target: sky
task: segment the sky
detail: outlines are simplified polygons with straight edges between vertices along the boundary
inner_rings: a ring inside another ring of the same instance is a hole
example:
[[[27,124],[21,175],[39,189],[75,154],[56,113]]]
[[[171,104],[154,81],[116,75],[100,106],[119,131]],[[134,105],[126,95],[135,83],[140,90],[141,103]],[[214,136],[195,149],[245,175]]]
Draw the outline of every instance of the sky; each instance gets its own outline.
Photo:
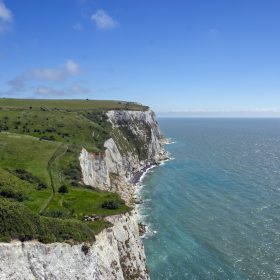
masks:
[[[29,98],[78,98],[124,100],[139,102],[149,106],[157,112],[172,114],[209,115],[217,114],[272,115],[280,115],[280,0],[274,0],[39,0],[0,0],[0,97]]]

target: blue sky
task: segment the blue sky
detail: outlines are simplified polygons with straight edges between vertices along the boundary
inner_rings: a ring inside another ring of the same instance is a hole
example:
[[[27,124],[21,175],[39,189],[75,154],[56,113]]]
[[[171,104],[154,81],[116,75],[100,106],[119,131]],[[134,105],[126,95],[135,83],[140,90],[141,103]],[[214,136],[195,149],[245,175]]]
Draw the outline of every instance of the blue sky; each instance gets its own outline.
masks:
[[[211,111],[226,114],[241,112],[256,114],[280,114],[280,1],[274,0],[140,0],[0,0],[0,97],[62,98],[118,99],[136,101],[149,105],[158,112],[180,112],[204,115]]]

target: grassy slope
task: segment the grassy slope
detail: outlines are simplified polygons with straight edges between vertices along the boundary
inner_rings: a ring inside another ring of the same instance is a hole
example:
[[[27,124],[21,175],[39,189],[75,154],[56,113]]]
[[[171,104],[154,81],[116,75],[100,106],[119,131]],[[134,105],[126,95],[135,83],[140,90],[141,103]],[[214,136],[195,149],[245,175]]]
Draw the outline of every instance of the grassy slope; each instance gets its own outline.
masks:
[[[102,151],[104,141],[111,137],[111,125],[106,121],[106,117],[102,109],[115,109],[146,110],[147,107],[132,103],[107,101],[59,100],[28,100],[0,99],[0,205],[8,210],[5,217],[7,224],[18,215],[33,215],[30,221],[33,221],[32,230],[26,232],[25,238],[37,238],[45,242],[61,241],[63,239],[73,239],[77,241],[92,240],[91,235],[108,226],[107,222],[100,220],[93,223],[82,222],[84,215],[96,214],[104,216],[126,212],[130,209],[122,202],[118,195],[86,188],[80,185],[81,173],[79,167],[78,156],[82,146],[93,151]],[[49,187],[40,190],[33,184],[19,179],[12,173],[15,168],[22,168],[46,183]],[[3,241],[20,236],[18,230],[22,230],[22,226],[17,229],[13,228],[12,232],[2,232]],[[101,208],[101,204],[107,200],[115,200],[119,205],[118,209],[110,210]],[[63,184],[68,187],[70,193],[64,194],[58,193],[58,188]],[[22,193],[21,200],[18,199],[18,194],[9,194],[12,191]],[[39,230],[40,226],[46,228],[46,236]],[[51,138],[56,141],[38,140],[43,137]],[[21,212],[15,211],[17,204],[22,210]],[[3,193],[6,198],[1,199],[1,188]],[[7,203],[7,192],[11,197]],[[40,216],[39,213],[43,214],[45,217]],[[17,217],[18,220],[25,217]]]
[[[37,138],[33,137],[6,132],[2,132],[0,135],[0,167],[9,169],[18,168],[22,168],[27,170],[40,178],[50,184],[49,177],[47,170],[47,163],[60,144],[56,142],[46,141],[41,141]]]
[[[32,210],[39,211],[41,207],[51,194],[50,179],[47,170],[47,163],[50,158],[54,152],[57,148],[59,143],[46,141],[40,141],[36,138],[27,136],[14,134],[10,133],[2,132],[0,135],[0,167],[3,168],[13,170],[17,168],[22,168],[30,172],[48,184],[49,187],[47,189],[36,191],[35,187],[28,189],[28,193],[29,200],[25,202]]]
[[[40,138],[41,137],[52,137],[55,141],[75,144],[79,144],[97,151],[102,148],[102,145],[104,141],[104,137],[107,133],[108,129],[107,125],[104,127],[96,122],[90,120],[82,114],[74,111],[56,110],[52,109],[47,111],[36,109],[24,109],[20,110],[18,109],[0,110],[0,128],[4,131],[15,132],[13,133],[28,135]],[[95,138],[92,137],[92,130],[96,131]]]
[[[28,108],[31,106],[35,108],[39,108],[42,107],[51,109],[56,108],[63,109],[76,110],[93,109],[112,110],[110,109],[141,110],[146,110],[149,108],[143,105],[132,102],[119,101],[107,100],[52,100],[30,99],[20,99],[2,98],[0,101],[0,107],[5,108]]]

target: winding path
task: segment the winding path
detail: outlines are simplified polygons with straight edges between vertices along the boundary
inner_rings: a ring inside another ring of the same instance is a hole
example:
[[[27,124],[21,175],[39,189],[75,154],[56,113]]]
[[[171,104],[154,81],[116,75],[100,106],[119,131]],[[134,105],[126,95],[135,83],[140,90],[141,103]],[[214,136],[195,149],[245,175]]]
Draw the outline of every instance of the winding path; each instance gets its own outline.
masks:
[[[53,176],[54,171],[52,170],[52,166],[55,161],[66,153],[68,148],[68,145],[65,145],[65,143],[61,143],[57,149],[55,151],[49,160],[47,164],[47,168],[48,172],[50,178],[51,188],[52,191],[50,196],[41,208],[39,212],[40,213],[41,213],[48,207],[55,195],[55,185],[54,181]]]

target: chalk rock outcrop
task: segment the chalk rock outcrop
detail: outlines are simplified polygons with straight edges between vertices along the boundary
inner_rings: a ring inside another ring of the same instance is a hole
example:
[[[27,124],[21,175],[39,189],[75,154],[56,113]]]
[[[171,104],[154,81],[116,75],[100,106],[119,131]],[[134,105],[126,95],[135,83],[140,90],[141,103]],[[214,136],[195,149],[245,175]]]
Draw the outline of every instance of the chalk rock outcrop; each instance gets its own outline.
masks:
[[[158,124],[155,118],[154,112],[150,111],[130,111],[119,110],[115,111],[108,111],[107,116],[113,127],[112,132],[112,138],[108,139],[104,144],[106,150],[104,154],[97,154],[89,153],[83,148],[80,155],[80,160],[83,176],[83,180],[85,184],[105,190],[120,192],[118,193],[125,199],[123,191],[118,191],[114,181],[118,180],[124,182],[121,184],[130,184],[137,180],[137,176],[146,168],[160,162],[168,157],[164,148],[164,143],[165,139],[160,132]]]
[[[114,224],[113,227],[103,231],[97,236],[94,244],[87,244],[71,245],[64,243],[43,244],[35,241],[25,242],[0,243],[0,279],[19,280],[32,280],[36,279],[45,280],[51,280],[78,279],[85,280],[89,279],[93,280],[134,279],[149,279],[147,272],[143,246],[139,237],[137,220],[135,215],[133,213],[109,217],[108,220]]]

